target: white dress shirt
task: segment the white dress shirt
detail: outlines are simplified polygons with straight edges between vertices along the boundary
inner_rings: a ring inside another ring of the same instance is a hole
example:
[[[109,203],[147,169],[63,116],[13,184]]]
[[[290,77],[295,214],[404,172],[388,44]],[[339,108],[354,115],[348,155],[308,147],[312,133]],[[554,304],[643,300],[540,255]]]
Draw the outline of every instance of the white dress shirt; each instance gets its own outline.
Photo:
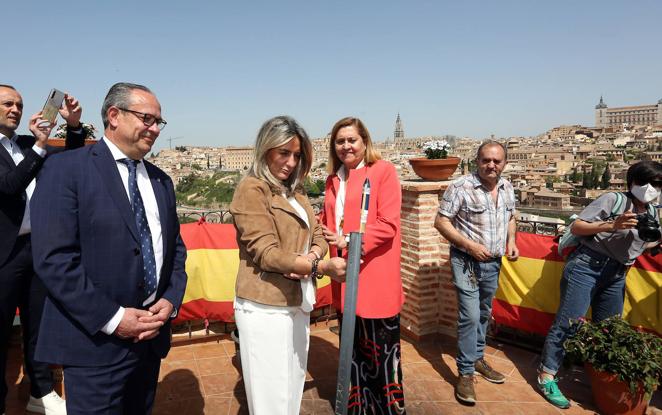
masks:
[[[148,224],[151,234],[156,267],[157,287],[160,277],[160,273],[163,262],[163,251],[162,232],[161,225],[156,197],[149,177],[143,161],[137,165],[136,173],[138,188],[142,197]],[[116,161],[116,165],[120,175],[127,195],[127,199],[130,200],[128,183],[129,177],[128,167],[122,162],[117,161],[128,158],[117,146],[104,136],[103,139],[110,150],[113,157]],[[113,334],[123,317],[125,308],[121,306],[111,320],[101,330],[108,335]],[[143,306],[155,300],[156,296],[155,292],[143,302]]]
[[[26,200],[24,214],[18,235],[25,235],[31,233],[30,215],[29,204],[36,185],[36,179],[33,179],[29,184],[25,190],[27,195]],[[22,151],[16,141],[18,135],[14,135],[11,139],[0,133],[0,141],[17,166],[24,158]],[[32,148],[40,157],[45,157],[47,153],[46,149],[41,148],[35,144]]]

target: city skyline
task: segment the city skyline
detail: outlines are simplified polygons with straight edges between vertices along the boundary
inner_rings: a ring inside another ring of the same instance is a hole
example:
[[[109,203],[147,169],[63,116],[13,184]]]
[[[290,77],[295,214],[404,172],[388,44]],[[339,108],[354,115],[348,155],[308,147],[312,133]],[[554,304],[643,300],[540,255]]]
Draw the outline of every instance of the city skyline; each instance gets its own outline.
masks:
[[[5,20],[28,30],[12,30],[5,46],[13,64],[4,66],[0,83],[13,84],[24,96],[25,112],[19,131],[27,131],[28,116],[39,110],[52,86],[72,92],[84,104],[84,120],[102,129],[99,111],[104,96],[111,84],[120,81],[143,83],[153,89],[163,105],[163,116],[169,123],[155,146],[155,151],[169,147],[168,138],[182,137],[171,144],[199,146],[250,146],[263,120],[278,114],[291,114],[305,127],[311,137],[324,137],[337,119],[350,114],[362,118],[377,141],[392,137],[396,117],[399,112],[407,137],[450,134],[477,138],[537,135],[561,124],[595,125],[594,108],[602,95],[609,107],[654,104],[662,97],[662,59],[656,51],[662,4],[654,1],[631,3],[589,1],[542,4],[514,1],[462,4],[438,2],[353,2],[313,3],[298,1],[275,4],[264,2],[231,5],[120,1],[106,4],[77,1],[67,3],[15,4],[5,14]]]

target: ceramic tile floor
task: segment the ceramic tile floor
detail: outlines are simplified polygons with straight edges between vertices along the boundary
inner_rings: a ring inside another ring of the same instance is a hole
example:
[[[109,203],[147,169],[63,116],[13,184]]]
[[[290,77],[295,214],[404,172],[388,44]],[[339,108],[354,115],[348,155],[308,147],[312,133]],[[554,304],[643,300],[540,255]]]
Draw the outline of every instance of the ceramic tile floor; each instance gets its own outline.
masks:
[[[442,335],[418,344],[402,341],[402,358],[407,414],[480,414],[485,415],[596,414],[584,372],[578,368],[566,374],[559,385],[574,404],[567,410],[559,410],[546,403],[533,387],[537,357],[535,353],[509,345],[492,343],[487,350],[487,360],[508,377],[504,385],[494,385],[480,378],[476,383],[477,405],[470,407],[461,405],[454,399],[453,390],[456,374],[454,358],[454,339]],[[248,414],[241,377],[240,366],[233,341],[227,339],[174,347],[162,364],[154,415]],[[337,364],[338,338],[324,322],[311,327],[312,333],[308,372],[301,412],[303,414],[333,414],[332,405],[334,398]],[[16,385],[20,366],[17,347],[13,347],[8,373],[10,387],[6,415],[24,414],[26,395],[25,388]],[[662,391],[654,395],[648,414],[662,415]]]

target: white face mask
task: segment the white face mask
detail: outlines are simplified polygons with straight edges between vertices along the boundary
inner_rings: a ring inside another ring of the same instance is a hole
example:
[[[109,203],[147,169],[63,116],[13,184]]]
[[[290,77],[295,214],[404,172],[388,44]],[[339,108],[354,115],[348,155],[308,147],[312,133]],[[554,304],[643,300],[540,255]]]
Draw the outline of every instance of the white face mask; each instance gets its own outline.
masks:
[[[644,203],[648,203],[653,201],[657,199],[660,195],[660,191],[651,184],[647,184],[643,186],[633,185],[631,189],[631,193],[640,201]]]

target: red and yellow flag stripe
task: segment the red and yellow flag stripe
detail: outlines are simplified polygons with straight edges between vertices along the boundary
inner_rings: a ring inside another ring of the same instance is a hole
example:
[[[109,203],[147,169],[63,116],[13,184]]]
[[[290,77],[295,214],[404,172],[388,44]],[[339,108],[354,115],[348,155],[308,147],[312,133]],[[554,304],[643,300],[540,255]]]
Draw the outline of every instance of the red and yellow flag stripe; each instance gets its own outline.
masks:
[[[233,306],[235,283],[239,262],[239,254],[234,225],[227,224],[212,224],[204,222],[181,225],[181,234],[187,249],[186,271],[188,276],[187,286],[182,306],[177,317],[177,322],[199,319],[206,319],[227,322],[234,322]],[[331,303],[330,279],[324,276],[318,283],[316,308],[325,306]]]
[[[497,323],[526,331],[545,335],[551,325],[559,305],[560,293],[559,285],[563,270],[564,262],[557,252],[557,246],[552,237],[518,232],[518,246],[520,250],[520,257],[516,262],[503,259],[498,288],[493,306],[493,314]],[[626,278],[626,294],[624,308],[624,318],[634,325],[662,334],[662,254],[655,257],[643,254],[630,269]]]

